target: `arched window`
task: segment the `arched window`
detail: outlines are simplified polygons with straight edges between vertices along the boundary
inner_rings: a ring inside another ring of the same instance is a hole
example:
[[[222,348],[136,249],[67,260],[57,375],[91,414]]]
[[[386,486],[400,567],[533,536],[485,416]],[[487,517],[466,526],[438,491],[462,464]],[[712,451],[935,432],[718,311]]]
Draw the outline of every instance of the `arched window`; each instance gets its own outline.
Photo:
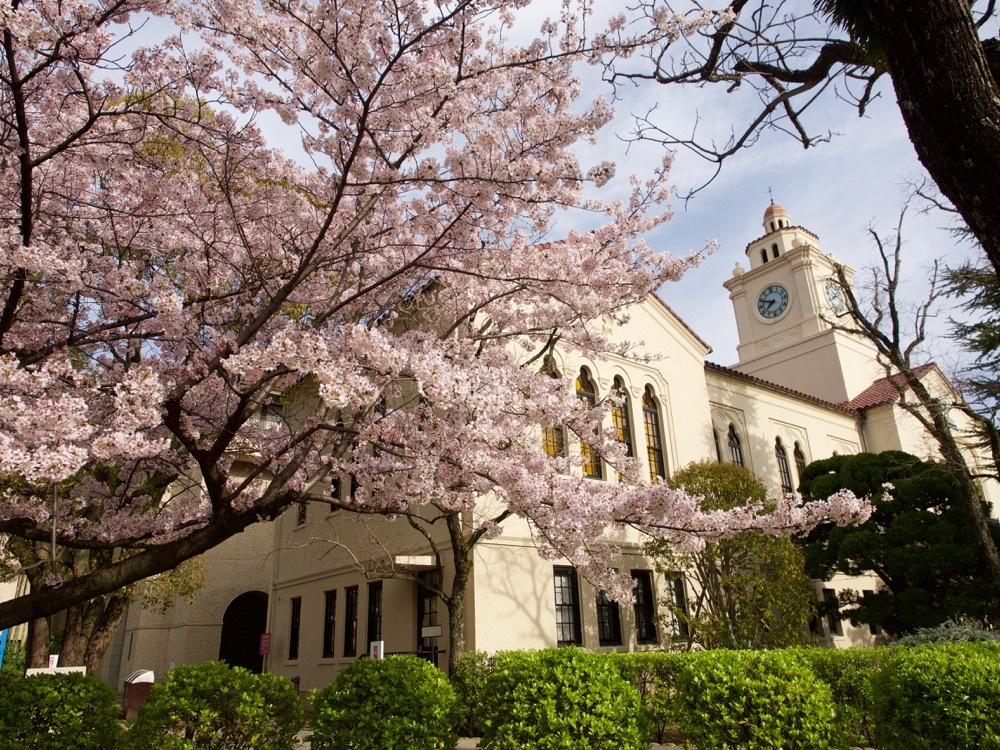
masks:
[[[772,247],[772,257],[776,260],[779,256],[779,249],[777,244],[773,244]]]
[[[761,252],[761,258],[763,263],[767,263],[769,259],[768,256],[767,249],[762,247]]]
[[[722,454],[718,432],[713,428],[713,436],[716,455],[717,460],[718,464],[723,462]]]
[[[793,491],[791,475],[786,451],[780,439],[776,437],[775,446],[775,454],[779,471],[780,486],[783,494],[787,495]]]
[[[801,482],[802,475],[806,466],[806,458],[798,442],[794,443],[793,456],[796,467],[797,474],[800,481]]]
[[[652,387],[647,385],[642,399],[646,445],[650,476],[651,481],[666,479],[662,442],[659,410],[655,398]]]
[[[596,453],[591,445],[581,440],[580,450],[583,461],[582,469],[585,476],[597,479],[603,478],[603,474],[600,456]],[[576,392],[578,397],[592,407],[596,404],[596,388],[585,368],[581,368],[580,373],[576,381]]]
[[[728,432],[728,445],[732,462],[737,465],[744,466],[744,460],[741,441],[734,425],[730,424]]]
[[[626,445],[626,455],[630,457],[634,456],[632,433],[630,418],[630,402],[622,380],[616,376],[613,386],[613,393],[620,401],[613,408],[611,413],[616,439]]]

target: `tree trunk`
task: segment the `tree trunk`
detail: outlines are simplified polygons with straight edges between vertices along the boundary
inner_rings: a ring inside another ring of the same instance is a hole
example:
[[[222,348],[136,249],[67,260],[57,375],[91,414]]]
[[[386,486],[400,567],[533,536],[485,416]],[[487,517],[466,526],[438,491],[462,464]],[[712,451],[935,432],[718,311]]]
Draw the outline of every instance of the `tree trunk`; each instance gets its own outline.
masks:
[[[83,629],[85,610],[89,604],[85,603],[69,607],[66,611],[66,620],[60,650],[60,666],[82,666],[88,634]],[[90,605],[99,607],[99,599]]]
[[[26,668],[42,668],[48,666],[48,660],[50,644],[50,632],[48,618],[39,618],[29,623],[26,647]]]
[[[121,590],[109,596],[99,616],[91,629],[91,634],[86,646],[83,661],[89,672],[93,672],[97,670],[125,614],[129,600],[129,596]]]
[[[999,279],[1000,273],[1000,179],[1000,93],[972,19],[967,0],[864,0],[864,5],[887,60],[902,115],[917,155],[943,194],[952,202],[984,249]]]
[[[453,668],[466,651],[465,613],[466,591],[470,581],[473,568],[472,547],[463,533],[461,519],[458,514],[453,514],[447,519],[453,558],[454,572],[450,594],[444,602],[448,615],[449,648],[448,659],[448,674],[452,673]]]

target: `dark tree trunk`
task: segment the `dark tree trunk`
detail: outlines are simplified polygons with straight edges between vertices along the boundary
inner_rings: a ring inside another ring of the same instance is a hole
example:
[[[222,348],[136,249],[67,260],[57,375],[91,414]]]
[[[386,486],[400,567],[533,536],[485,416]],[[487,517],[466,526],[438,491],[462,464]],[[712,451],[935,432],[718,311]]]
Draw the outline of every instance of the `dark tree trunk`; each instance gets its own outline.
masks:
[[[450,594],[444,602],[448,615],[449,642],[448,663],[448,673],[451,674],[455,665],[466,651],[465,612],[466,591],[470,581],[473,567],[472,547],[463,532],[460,514],[451,514],[448,519],[448,526],[453,558],[454,572]]]
[[[966,0],[863,0],[886,58],[900,108],[911,139],[919,158],[940,190],[955,206],[984,249],[994,269],[1000,279],[1000,182],[1000,94]]]
[[[48,666],[48,661],[50,642],[50,632],[48,618],[39,618],[29,623],[26,647],[26,668],[42,668]]]

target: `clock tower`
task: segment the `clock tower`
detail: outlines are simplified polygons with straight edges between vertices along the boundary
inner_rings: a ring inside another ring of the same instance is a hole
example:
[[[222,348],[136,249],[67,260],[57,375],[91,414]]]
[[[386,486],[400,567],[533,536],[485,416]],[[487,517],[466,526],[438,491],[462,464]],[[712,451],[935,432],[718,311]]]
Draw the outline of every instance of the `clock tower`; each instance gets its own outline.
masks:
[[[819,251],[817,235],[802,227],[793,225],[786,210],[772,202],[764,213],[764,234],[746,246],[749,271],[737,263],[731,278],[724,282],[733,304],[739,333],[738,362],[734,369],[834,403],[848,401],[885,374],[877,362],[874,348],[860,337],[833,329],[833,325],[845,314],[844,298],[835,279],[835,259]],[[854,270],[844,267],[849,281]]]

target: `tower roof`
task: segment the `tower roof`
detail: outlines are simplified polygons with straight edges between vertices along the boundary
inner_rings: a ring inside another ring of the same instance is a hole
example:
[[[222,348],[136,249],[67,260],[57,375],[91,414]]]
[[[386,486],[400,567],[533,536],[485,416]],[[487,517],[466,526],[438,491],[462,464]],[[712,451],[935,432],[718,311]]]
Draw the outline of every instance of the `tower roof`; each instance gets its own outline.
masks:
[[[763,225],[766,232],[775,231],[775,228],[787,227],[791,224],[788,212],[781,206],[772,201],[765,211],[763,218]],[[776,221],[781,218],[784,221]]]

